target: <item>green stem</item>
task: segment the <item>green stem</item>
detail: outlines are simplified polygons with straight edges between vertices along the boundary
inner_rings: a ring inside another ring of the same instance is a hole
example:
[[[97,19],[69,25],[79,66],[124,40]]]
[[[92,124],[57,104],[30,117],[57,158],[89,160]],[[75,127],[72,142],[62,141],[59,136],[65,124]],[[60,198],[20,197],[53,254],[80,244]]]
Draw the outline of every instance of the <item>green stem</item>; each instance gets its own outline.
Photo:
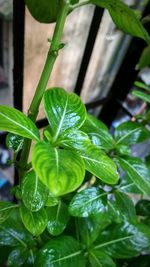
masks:
[[[58,53],[61,48],[61,39],[65,23],[66,18],[69,10],[69,4],[67,0],[64,0],[61,6],[60,5],[60,10],[58,16],[53,36],[51,42],[51,44],[43,70],[38,84],[32,101],[30,107],[29,106],[28,117],[34,122],[35,122],[39,111],[39,106],[40,104],[45,90],[52,71],[53,69],[54,64],[58,55]],[[25,140],[20,160],[20,164],[23,168],[26,166],[28,159],[31,144],[31,140],[27,139],[25,139]],[[21,170],[21,175],[23,171],[24,170]]]
[[[91,2],[90,0],[85,0],[85,1],[78,3],[74,5],[71,5],[70,8],[71,11],[82,6],[84,6],[92,3]]]

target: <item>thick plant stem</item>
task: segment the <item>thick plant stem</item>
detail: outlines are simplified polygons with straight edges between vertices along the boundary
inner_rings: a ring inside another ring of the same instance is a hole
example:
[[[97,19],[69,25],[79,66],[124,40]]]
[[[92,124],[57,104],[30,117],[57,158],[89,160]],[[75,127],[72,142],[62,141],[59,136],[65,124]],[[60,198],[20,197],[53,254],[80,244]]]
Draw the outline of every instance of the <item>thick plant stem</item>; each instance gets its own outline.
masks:
[[[32,101],[30,107],[29,106],[28,117],[34,122],[35,122],[39,111],[39,106],[40,104],[45,90],[52,71],[55,62],[58,55],[58,53],[61,48],[61,39],[65,23],[66,18],[69,10],[69,2],[64,0],[61,6],[60,5],[60,9],[53,36],[51,41],[51,45],[49,50],[48,53],[44,68],[43,69],[41,76]],[[24,146],[21,155],[20,163],[22,169],[25,167],[27,163],[31,144],[31,142],[29,139],[25,139]],[[21,170],[21,174],[22,176],[22,172]]]

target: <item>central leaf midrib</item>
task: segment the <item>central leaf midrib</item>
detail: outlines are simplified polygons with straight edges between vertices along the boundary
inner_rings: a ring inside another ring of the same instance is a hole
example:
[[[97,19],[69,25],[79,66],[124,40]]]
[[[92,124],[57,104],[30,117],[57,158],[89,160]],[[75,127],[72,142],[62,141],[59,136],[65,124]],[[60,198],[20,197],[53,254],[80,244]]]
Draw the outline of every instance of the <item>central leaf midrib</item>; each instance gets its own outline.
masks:
[[[80,251],[82,250],[78,251],[69,255],[63,257],[52,261],[51,263],[54,264],[52,263],[56,263],[60,261],[64,261],[70,258],[76,257],[76,256],[81,254],[82,251]]]
[[[128,236],[120,238],[113,240],[108,241],[102,244],[95,246],[94,249],[98,249],[109,245],[112,244],[114,244],[125,240],[130,239],[134,237],[134,235],[129,235],[131,236]]]
[[[56,141],[58,136],[59,136],[59,134],[61,130],[62,124],[63,124],[66,112],[68,103],[68,95],[67,97],[64,109],[61,119],[58,126],[57,130],[53,139],[53,141]]]

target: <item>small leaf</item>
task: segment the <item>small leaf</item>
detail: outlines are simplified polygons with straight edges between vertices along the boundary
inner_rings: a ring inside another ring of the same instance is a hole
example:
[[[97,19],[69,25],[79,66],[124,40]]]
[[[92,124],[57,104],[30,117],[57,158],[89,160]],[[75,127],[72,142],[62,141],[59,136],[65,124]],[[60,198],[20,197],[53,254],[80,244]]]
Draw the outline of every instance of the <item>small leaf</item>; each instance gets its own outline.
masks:
[[[115,191],[115,193],[116,203],[121,213],[125,219],[126,220],[132,223],[136,223],[137,221],[136,213],[134,204],[132,200],[125,194],[121,192],[117,191]]]
[[[18,110],[14,108],[5,106],[0,106],[0,130],[6,131],[22,136],[26,138],[33,139],[37,141],[39,140],[39,132],[37,128],[33,122],[21,112]]]
[[[60,0],[50,0],[50,2],[46,0],[25,0],[25,2],[31,14],[36,20],[40,22],[45,23],[55,22],[57,18],[58,11],[60,7]]]
[[[51,89],[46,91],[44,95],[44,105],[45,113],[48,119],[49,123],[50,124],[53,136],[53,140],[54,142],[57,140],[58,136],[62,134],[65,131],[71,129],[69,128],[74,128],[78,129],[81,127],[85,120],[86,116],[86,110],[84,105],[76,94],[72,93],[67,93],[64,89],[58,88],[53,88]]]
[[[32,213],[32,212],[28,210],[25,206],[22,205],[20,208],[20,213],[22,221],[27,230],[33,235],[35,236],[39,236],[45,229],[46,228],[48,219],[47,218],[47,214],[45,210],[46,209],[41,209],[40,211]]]
[[[137,256],[149,248],[150,244],[150,232],[149,228],[144,225],[137,223],[136,226],[131,224],[127,222],[120,224],[112,225],[102,232],[97,241],[95,247],[93,251],[103,251],[113,258],[123,259],[124,258],[131,258],[135,256]]]
[[[45,204],[47,200],[48,196],[48,190],[46,186],[42,184],[37,175],[34,171],[27,172],[23,179],[21,186],[22,194],[22,199],[24,204],[30,211],[35,212],[41,209]]]
[[[150,95],[149,95],[146,93],[136,90],[135,89],[132,93],[132,95],[133,95],[139,98],[148,103],[150,103]]]
[[[127,146],[135,144],[143,141],[149,138],[150,136],[148,129],[143,126],[142,124],[134,122],[124,122],[117,127],[115,131],[115,135],[116,145],[127,145]]]
[[[136,81],[134,84],[135,86],[145,90],[149,92],[150,92],[150,86],[149,86],[142,82]]]
[[[149,170],[146,166],[142,161],[142,160],[138,158],[134,158],[128,157],[126,158],[119,158],[119,163],[120,165],[130,178],[137,186],[143,193],[150,196],[150,175]]]
[[[61,149],[57,149],[52,147],[48,144],[43,142],[38,142],[33,149],[32,154],[32,161],[33,167],[37,173],[42,182],[46,185],[53,194],[53,195],[58,196],[71,192],[78,188],[82,183],[84,178],[85,172],[84,162],[75,152]]]
[[[48,195],[47,202],[46,201],[45,206],[50,207],[52,207],[58,205],[59,201],[59,198],[54,196],[50,191]]]
[[[72,216],[81,217],[87,217],[91,215],[94,215],[100,212],[104,212],[105,210],[105,198],[107,194],[107,193],[98,188],[94,187],[93,187],[86,189],[76,194],[71,201],[70,205],[69,206],[69,212]]]
[[[60,201],[58,205],[53,207],[48,208],[46,209],[48,217],[48,220],[47,229],[50,234],[56,236],[62,233],[66,227],[67,224],[69,219],[69,215],[67,206],[62,202]]]
[[[13,250],[12,251],[9,255],[7,262],[7,266],[11,267],[15,267],[18,266],[16,267],[22,266],[28,257],[28,251],[24,248],[17,248]]]
[[[119,0],[91,0],[91,2],[95,4],[104,8],[108,9],[109,12],[112,18],[112,19],[118,28],[122,30],[124,32],[131,35],[142,38],[143,39],[149,44],[150,42],[150,38],[147,31],[145,29],[140,21],[137,17],[134,11],[126,5],[126,4]]]
[[[140,70],[150,65],[150,45],[146,47],[143,51],[138,63],[138,67]]]
[[[136,205],[136,211],[137,215],[144,216],[150,216],[150,200],[146,199],[142,199],[138,201]]]
[[[34,240],[32,236],[30,234],[24,227],[21,221],[21,219],[18,213],[18,209],[15,209],[11,214],[8,220],[7,219],[4,223],[0,224],[0,245],[2,246],[6,246],[17,247],[15,246],[27,248],[27,246],[34,246]]]
[[[13,133],[8,133],[6,139],[6,144],[9,149],[12,149],[16,152],[18,152],[23,148],[24,138],[18,135],[12,134]]]
[[[84,150],[78,151],[78,152],[83,159],[84,159],[86,169],[91,173],[102,180],[105,183],[112,184],[116,184],[119,178],[116,165],[115,164],[110,158],[97,147],[93,145],[88,145]]]
[[[0,201],[0,223],[3,223],[10,215],[13,209],[15,209],[18,205],[8,202]]]
[[[76,266],[81,267],[85,267],[85,263],[84,258],[80,249],[78,242],[71,237],[69,236],[61,236],[50,241],[40,250],[36,260],[35,265],[37,267],[51,266],[56,267],[74,267]]]
[[[108,129],[104,123],[103,123],[99,120],[93,116],[89,114],[87,114],[87,117],[81,129],[83,132],[87,133],[91,140],[94,145],[99,147],[102,149],[112,149],[114,146],[113,142],[114,142],[112,137],[110,133],[109,135]]]
[[[91,264],[92,267],[116,267],[116,265],[111,258],[111,257],[108,256],[108,255],[101,251],[90,251],[89,256],[89,260]]]

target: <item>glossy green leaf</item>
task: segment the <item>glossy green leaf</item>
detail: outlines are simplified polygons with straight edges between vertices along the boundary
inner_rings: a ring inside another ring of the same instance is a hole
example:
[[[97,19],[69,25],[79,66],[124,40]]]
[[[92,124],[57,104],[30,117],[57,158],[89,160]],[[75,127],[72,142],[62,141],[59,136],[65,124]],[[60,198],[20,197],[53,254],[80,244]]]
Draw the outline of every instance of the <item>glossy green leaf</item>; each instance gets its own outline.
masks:
[[[56,21],[58,12],[60,7],[61,1],[62,0],[48,0],[50,1],[44,0],[25,0],[25,2],[32,16],[38,21],[43,23],[47,23]]]
[[[83,151],[83,149],[77,152],[81,155],[80,156],[84,159],[86,169],[91,173],[102,180],[104,182],[110,184],[116,184],[119,178],[116,165],[115,164],[111,158],[110,158],[97,147],[93,145],[88,145]]]
[[[129,222],[124,222],[126,223],[120,224],[112,225],[102,232],[97,241],[95,246],[94,251],[103,251],[109,255],[114,258],[131,258],[135,256],[137,256],[143,252],[149,247],[150,243],[150,232],[149,228],[144,225],[140,224],[137,223],[136,226],[128,223]]]
[[[73,237],[67,236],[61,236],[50,241],[40,250],[37,258],[35,264],[36,267],[44,267],[48,266],[59,267],[74,267],[76,266],[81,267],[85,267],[84,256],[83,258],[82,252],[77,241],[72,238]]]
[[[138,63],[138,68],[141,69],[142,69],[150,65],[150,45],[146,47],[143,51]]]
[[[20,136],[10,133],[8,133],[6,139],[6,144],[8,148],[14,150],[16,152],[18,152],[23,148],[24,138]]]
[[[146,199],[142,199],[138,201],[136,205],[136,211],[137,215],[144,216],[150,216],[150,200]]]
[[[92,267],[116,267],[116,265],[111,258],[112,257],[109,257],[106,253],[99,251],[90,251],[89,256],[89,262],[90,262]]]
[[[87,217],[91,215],[94,215],[100,212],[104,212],[105,210],[105,205],[106,197],[107,193],[98,188],[94,187],[92,187],[84,190],[83,190],[75,195],[71,201],[69,207],[69,212],[72,216],[81,217]]]
[[[27,138],[37,140],[35,141],[39,140],[39,132],[37,128],[34,123],[21,112],[18,110],[14,108],[6,106],[0,106],[0,130],[5,131],[7,131],[24,137]]]
[[[83,244],[84,243],[89,248],[98,237],[101,231],[105,228],[111,223],[110,218],[110,217],[107,211],[105,212],[100,212],[88,217],[82,218],[76,218],[79,231],[79,233]]]
[[[59,198],[54,196],[51,192],[49,192],[47,200],[45,204],[46,205],[44,206],[51,207],[58,205],[59,201]]]
[[[91,2],[101,7],[108,9],[109,12],[112,18],[112,19],[118,28],[122,30],[124,32],[131,35],[142,38],[143,39],[149,44],[150,42],[150,38],[147,32],[140,21],[137,17],[134,11],[130,8],[124,3],[120,0],[91,0]]]
[[[149,138],[150,136],[148,129],[141,124],[139,123],[129,121],[121,124],[117,127],[115,131],[115,135],[116,145],[122,145],[120,144],[127,145],[132,145],[143,141]]]
[[[47,229],[50,234],[56,236],[62,233],[66,227],[67,223],[68,223],[69,217],[68,208],[63,202],[59,201],[59,204],[57,206],[51,207],[46,209],[48,217],[48,220]]]
[[[118,187],[120,189],[118,190],[125,193],[138,194],[143,194],[143,193],[136,184],[132,181],[128,175],[124,175],[122,178],[121,182]]]
[[[99,120],[93,116],[89,114],[88,114],[86,119],[83,125],[81,130],[86,133],[87,133],[91,140],[93,144],[101,148],[102,149],[111,149],[114,147],[114,143],[113,139],[111,135],[108,131],[108,129],[104,123],[103,123]]]
[[[40,181],[37,175],[34,171],[27,172],[23,179],[21,186],[22,195],[22,199],[24,204],[30,211],[35,212],[41,209],[45,204],[48,198],[48,190],[46,186]]]
[[[28,257],[28,252],[26,248],[17,248],[13,250],[12,251],[9,255],[7,262],[7,266],[10,267],[14,267],[18,266],[16,267],[22,266]]]
[[[125,219],[126,220],[132,223],[136,223],[137,221],[136,213],[134,204],[132,200],[125,194],[121,192],[117,191],[115,191],[116,205],[117,203],[118,208]]]
[[[53,88],[51,89],[46,91],[44,95],[44,110],[50,124],[53,136],[53,140],[54,142],[57,140],[58,136],[62,134],[65,131],[71,129],[69,128],[74,128],[78,129],[81,127],[85,120],[86,116],[86,110],[84,105],[76,94],[72,93],[67,93],[64,89],[58,88]]]
[[[135,86],[145,90],[149,92],[150,92],[150,86],[149,86],[142,82],[136,81],[134,84]]]
[[[20,213],[22,221],[27,230],[34,236],[39,236],[45,229],[47,225],[48,220],[47,215],[47,214],[44,208],[38,211],[33,213],[26,208],[26,207],[22,205],[20,208]]]
[[[148,103],[150,103],[150,95],[149,95],[146,93],[136,90],[135,89],[132,93],[133,95]]]
[[[17,209],[13,211],[10,216],[4,223],[0,224],[0,245],[3,246],[7,246],[16,247],[16,246],[20,247],[27,248],[27,246],[32,246],[34,245],[34,241],[32,235],[26,230],[21,221],[21,219],[18,213],[18,209]]]
[[[150,195],[150,174],[149,170],[146,166],[142,161],[142,160],[138,158],[134,158],[129,157],[125,158],[121,158],[119,159],[119,163],[120,165],[130,178],[144,194],[149,195]]]
[[[79,150],[85,149],[85,147],[91,144],[91,142],[87,134],[77,129],[71,129],[69,130],[64,132],[58,140],[57,144],[62,147],[67,148],[69,148]]]
[[[13,203],[8,202],[0,201],[0,223],[3,223],[10,215],[13,209],[14,209],[19,205],[17,205]]]
[[[57,149],[52,147],[48,144],[43,142],[39,142],[34,146],[32,153],[32,161],[33,167],[36,172],[41,180],[49,189],[55,196],[60,196],[73,191],[79,187],[82,183],[84,178],[85,172],[84,162],[75,152],[61,149]]]

